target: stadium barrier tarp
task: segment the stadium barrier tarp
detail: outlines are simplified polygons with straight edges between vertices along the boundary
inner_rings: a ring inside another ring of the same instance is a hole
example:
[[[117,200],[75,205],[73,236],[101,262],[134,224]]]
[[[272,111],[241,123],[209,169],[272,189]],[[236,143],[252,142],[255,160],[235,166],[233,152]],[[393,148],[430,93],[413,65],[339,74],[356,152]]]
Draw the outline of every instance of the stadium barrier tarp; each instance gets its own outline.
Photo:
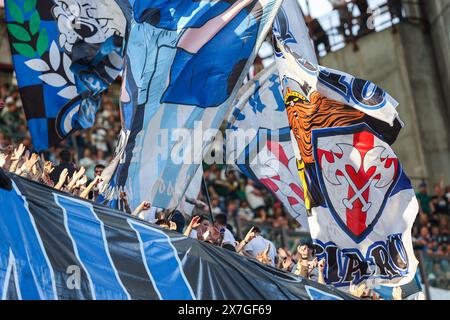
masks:
[[[336,289],[263,265],[256,261],[218,247],[185,237],[178,233],[159,228],[107,207],[83,200],[14,175],[7,174],[0,169],[0,295],[2,299],[217,299],[246,299],[250,300],[269,299],[346,299],[351,297]]]

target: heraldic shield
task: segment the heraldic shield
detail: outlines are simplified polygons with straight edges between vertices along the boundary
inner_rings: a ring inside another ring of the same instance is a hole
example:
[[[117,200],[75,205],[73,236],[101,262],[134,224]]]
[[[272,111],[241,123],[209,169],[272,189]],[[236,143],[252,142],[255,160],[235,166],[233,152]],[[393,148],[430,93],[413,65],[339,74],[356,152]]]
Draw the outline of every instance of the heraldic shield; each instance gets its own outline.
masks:
[[[382,140],[379,135],[364,123],[346,127],[319,129],[313,131],[312,136],[317,174],[321,188],[330,212],[341,229],[357,243],[362,242],[372,230],[382,214],[391,192],[397,181],[401,170],[398,159],[389,145]]]

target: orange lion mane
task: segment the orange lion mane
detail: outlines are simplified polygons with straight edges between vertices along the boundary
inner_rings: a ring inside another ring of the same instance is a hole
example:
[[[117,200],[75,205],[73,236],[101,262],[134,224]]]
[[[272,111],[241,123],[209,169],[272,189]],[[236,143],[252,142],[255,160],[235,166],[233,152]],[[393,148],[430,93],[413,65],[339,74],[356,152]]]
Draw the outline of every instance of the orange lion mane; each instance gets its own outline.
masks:
[[[365,114],[358,110],[350,107],[342,103],[326,98],[316,91],[311,94],[309,102],[299,99],[287,103],[286,108],[288,115],[288,119],[292,130],[295,136],[302,158],[305,163],[314,163],[313,152],[313,148],[311,138],[312,130],[321,128],[338,127],[348,126],[361,121]]]

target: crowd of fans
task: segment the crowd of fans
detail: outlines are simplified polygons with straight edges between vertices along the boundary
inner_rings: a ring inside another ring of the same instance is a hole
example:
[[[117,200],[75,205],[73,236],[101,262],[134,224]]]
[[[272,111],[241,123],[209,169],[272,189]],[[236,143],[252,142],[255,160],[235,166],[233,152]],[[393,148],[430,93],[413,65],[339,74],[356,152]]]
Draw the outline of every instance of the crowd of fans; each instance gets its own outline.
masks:
[[[430,284],[439,284],[440,287],[450,289],[450,230],[449,226],[450,210],[450,186],[445,186],[443,177],[439,184],[435,185],[432,196],[429,193],[426,182],[421,183],[416,194],[420,206],[420,210],[412,231],[412,239],[415,250],[426,257],[423,261],[429,277]]]
[[[289,248],[277,247],[261,230],[260,226],[280,227],[293,230],[302,227],[287,214],[279,201],[267,190],[253,181],[234,171],[227,171],[225,166],[215,164],[210,166],[204,166],[204,176],[208,190],[200,193],[198,200],[194,199],[195,207],[191,218],[178,210],[161,210],[156,212],[152,221],[161,227],[177,231],[189,237],[215,245],[258,260],[262,263],[323,283],[325,261],[314,258],[314,248],[309,244],[299,244],[292,252]],[[88,200],[96,200],[103,170],[112,157],[112,150],[119,130],[120,123],[114,103],[106,98],[97,118],[95,126],[90,130],[78,132],[60,147],[41,154],[34,153],[17,90],[2,85],[0,95],[0,117],[0,168],[28,178]],[[448,220],[450,205],[450,192],[449,187],[444,191],[440,184],[435,188],[435,196],[428,196],[426,186],[422,185],[417,196],[421,205],[421,211],[413,233],[415,246],[420,250],[426,250],[428,254],[448,255]],[[145,201],[132,212],[128,204],[126,194],[122,191],[119,203],[119,209],[138,218],[144,219],[143,213],[151,210],[151,204]],[[357,286],[351,285],[350,292],[356,296],[369,299],[381,299],[379,295],[363,285]],[[239,219],[254,224],[241,239],[232,224]],[[401,291],[398,287],[394,292],[394,297],[401,299]],[[206,193],[210,196],[211,210],[207,204]]]

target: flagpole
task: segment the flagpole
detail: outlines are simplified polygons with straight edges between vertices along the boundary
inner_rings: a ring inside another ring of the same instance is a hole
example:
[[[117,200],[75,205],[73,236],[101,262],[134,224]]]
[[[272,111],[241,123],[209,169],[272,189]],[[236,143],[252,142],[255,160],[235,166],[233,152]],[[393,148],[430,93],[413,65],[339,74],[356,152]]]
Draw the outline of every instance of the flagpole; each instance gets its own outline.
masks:
[[[202,177],[202,183],[205,190],[205,192],[209,209],[211,222],[214,223],[214,217],[213,217],[211,204],[210,197],[208,189],[204,175]]]

